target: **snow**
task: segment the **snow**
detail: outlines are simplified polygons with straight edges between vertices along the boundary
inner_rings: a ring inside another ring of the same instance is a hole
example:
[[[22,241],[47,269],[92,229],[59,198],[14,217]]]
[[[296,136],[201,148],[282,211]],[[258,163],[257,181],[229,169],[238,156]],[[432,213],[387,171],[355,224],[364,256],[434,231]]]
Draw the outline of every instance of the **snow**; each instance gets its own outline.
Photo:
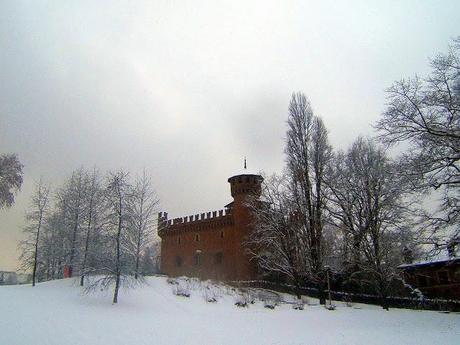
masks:
[[[460,258],[456,257],[439,256],[437,257],[431,258],[424,260],[420,260],[410,264],[402,264],[397,267],[401,268],[418,267],[433,265],[444,264],[448,264],[460,261]]]
[[[460,315],[455,313],[446,314],[430,311],[419,311],[396,309],[385,311],[376,306],[360,305],[348,307],[338,301],[336,310],[328,311],[311,299],[304,310],[293,310],[291,304],[281,304],[273,310],[264,308],[264,302],[258,301],[247,308],[239,308],[234,305],[239,296],[226,286],[212,286],[210,290],[197,285],[191,288],[191,298],[177,296],[172,293],[178,287],[168,284],[165,277],[147,278],[147,285],[134,290],[122,290],[117,305],[111,304],[111,292],[100,292],[90,295],[84,295],[75,278],[42,283],[33,288],[29,285],[0,287],[0,344],[43,344],[52,345],[93,344],[97,345],[108,344],[140,345],[145,344],[346,344],[458,344],[460,333]],[[208,304],[205,300],[210,294],[217,297],[217,302]]]

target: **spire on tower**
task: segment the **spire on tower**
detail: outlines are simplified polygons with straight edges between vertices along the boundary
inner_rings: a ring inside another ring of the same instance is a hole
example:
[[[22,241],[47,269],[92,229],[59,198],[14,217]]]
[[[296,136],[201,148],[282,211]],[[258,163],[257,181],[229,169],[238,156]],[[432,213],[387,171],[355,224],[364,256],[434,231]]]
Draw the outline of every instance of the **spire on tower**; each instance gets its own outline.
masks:
[[[244,156],[244,168],[246,171],[247,167],[246,156],[245,158]]]

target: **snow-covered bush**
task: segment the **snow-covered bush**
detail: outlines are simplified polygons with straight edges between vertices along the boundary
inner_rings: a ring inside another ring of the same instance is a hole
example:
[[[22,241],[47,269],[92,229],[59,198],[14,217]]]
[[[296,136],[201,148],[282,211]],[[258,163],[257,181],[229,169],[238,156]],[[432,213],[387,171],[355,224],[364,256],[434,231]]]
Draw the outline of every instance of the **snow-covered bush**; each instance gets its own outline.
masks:
[[[220,293],[219,288],[215,285],[211,284],[207,284],[209,285],[204,286],[203,291],[203,296],[206,301],[210,303],[214,303],[217,302],[218,298],[219,296],[220,298]]]
[[[264,303],[264,308],[271,309],[275,309],[275,308],[277,305],[276,301],[272,300],[265,300]]]
[[[256,298],[257,300],[257,295],[256,291],[252,290],[248,290],[247,295],[248,293],[248,302],[251,304],[255,304]]]
[[[281,301],[281,296],[277,293],[273,291],[265,290],[259,290],[257,293],[259,299],[264,303],[264,307],[270,309],[274,309]]]
[[[176,279],[175,283],[172,283],[173,287],[173,294],[177,296],[188,297],[190,297],[191,291],[191,287],[190,280],[187,278],[184,279],[180,278],[181,279]]]
[[[248,292],[243,292],[236,296],[235,303],[235,305],[239,307],[248,307],[252,300]]]
[[[247,301],[246,303],[244,300],[237,300],[235,303],[236,306],[241,307],[248,307]]]

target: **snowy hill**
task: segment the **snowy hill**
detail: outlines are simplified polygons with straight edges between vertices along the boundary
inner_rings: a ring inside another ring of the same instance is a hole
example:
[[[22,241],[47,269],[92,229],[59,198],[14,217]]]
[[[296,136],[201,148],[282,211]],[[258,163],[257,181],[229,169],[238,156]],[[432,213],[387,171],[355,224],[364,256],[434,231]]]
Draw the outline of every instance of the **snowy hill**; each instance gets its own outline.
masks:
[[[134,345],[151,344],[458,344],[460,332],[460,314],[445,314],[429,311],[391,310],[387,312],[375,306],[348,307],[338,302],[336,311],[328,311],[318,305],[309,305],[303,310],[293,310],[291,305],[284,303],[272,310],[265,308],[262,302],[258,301],[246,308],[239,308],[234,305],[237,296],[236,292],[225,286],[211,286],[211,290],[192,284],[190,298],[175,296],[172,291],[178,286],[168,284],[165,278],[156,277],[147,279],[147,285],[135,290],[122,291],[118,305],[112,305],[110,293],[100,292],[90,295],[84,295],[76,280],[70,279],[41,283],[34,288],[30,286],[0,286],[0,344],[16,345],[35,344],[59,345],[86,344]],[[209,303],[204,299],[210,295],[209,290],[217,298],[217,303]],[[310,299],[311,304],[317,302]]]

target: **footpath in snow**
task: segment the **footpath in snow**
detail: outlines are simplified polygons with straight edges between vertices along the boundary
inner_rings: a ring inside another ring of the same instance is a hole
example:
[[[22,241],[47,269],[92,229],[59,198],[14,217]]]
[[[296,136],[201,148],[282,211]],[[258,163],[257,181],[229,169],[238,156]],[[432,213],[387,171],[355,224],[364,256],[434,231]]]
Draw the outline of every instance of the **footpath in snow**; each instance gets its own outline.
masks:
[[[460,315],[455,313],[445,314],[439,312],[392,309],[385,311],[376,306],[358,305],[350,307],[338,302],[336,311],[329,311],[316,304],[316,300],[310,299],[304,310],[293,310],[292,305],[282,303],[273,310],[264,308],[264,303],[257,300],[247,308],[239,308],[234,305],[239,298],[236,291],[224,286],[208,289],[197,283],[191,284],[190,298],[173,295],[173,290],[177,290],[177,285],[168,284],[165,277],[153,277],[147,279],[146,285],[134,290],[123,290],[116,305],[112,305],[110,291],[84,295],[75,278],[42,283],[33,288],[29,285],[15,286],[0,286],[0,344],[5,345],[88,345],[207,344],[335,344],[445,344],[460,344]],[[215,304],[205,301],[215,296]]]

